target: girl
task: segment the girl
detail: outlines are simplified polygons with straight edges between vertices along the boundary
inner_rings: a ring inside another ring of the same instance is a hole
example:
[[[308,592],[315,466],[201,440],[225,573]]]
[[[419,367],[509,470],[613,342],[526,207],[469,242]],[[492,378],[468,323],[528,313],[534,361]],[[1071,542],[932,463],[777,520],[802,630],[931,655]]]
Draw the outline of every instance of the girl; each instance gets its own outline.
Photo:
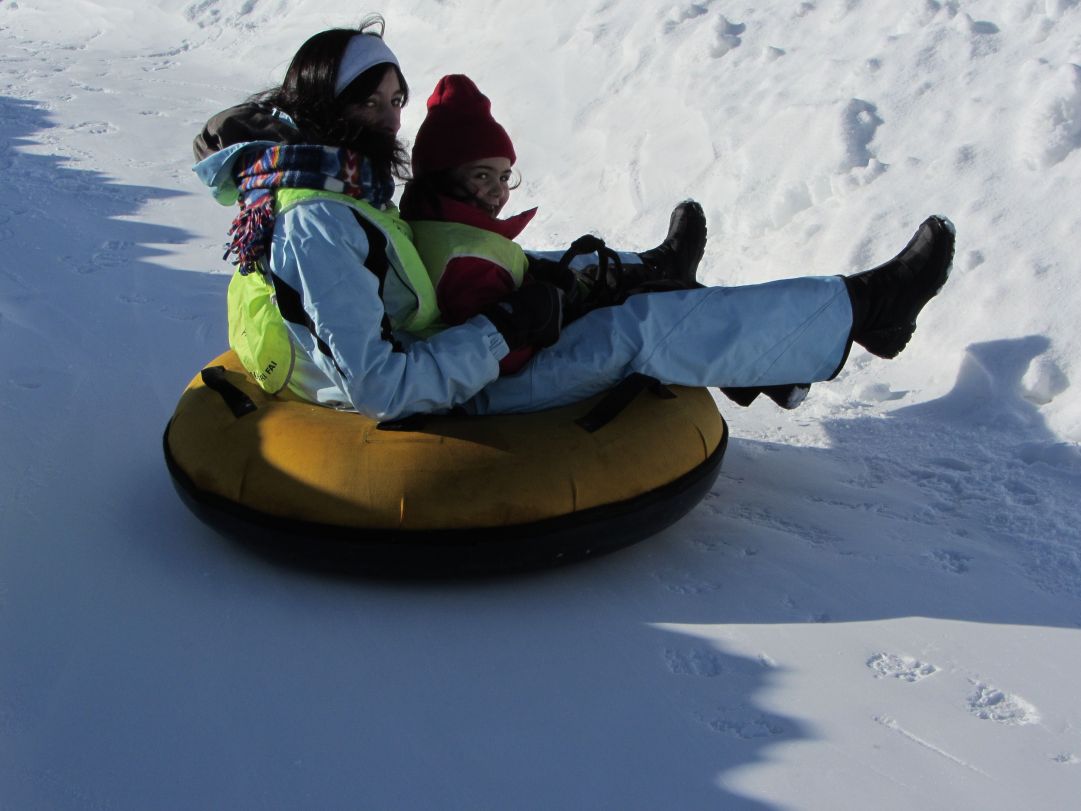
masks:
[[[561,333],[561,294],[542,280],[524,286],[460,324],[437,331],[436,295],[406,226],[389,198],[400,169],[400,147],[394,136],[407,90],[396,58],[377,33],[367,30],[333,30],[316,35],[297,51],[282,86],[263,99],[274,117],[296,130],[287,142],[255,139],[223,146],[196,165],[196,172],[222,202],[241,202],[231,249],[240,267],[230,291],[230,341],[265,388],[285,386],[302,398],[384,419],[457,408],[476,414],[538,410],[579,400],[605,390],[636,372],[678,385],[758,387],[829,379],[840,370],[854,341],[880,357],[895,357],[911,338],[918,313],[946,282],[953,255],[953,228],[944,218],[930,217],[896,259],[852,277],[804,277],[745,287],[679,290],[631,297],[621,305],[592,310]],[[499,363],[512,349],[545,345],[516,375],[499,377]]]
[[[520,288],[528,273],[528,257],[513,241],[536,213],[535,208],[500,221],[497,217],[509,198],[511,171],[516,156],[506,131],[491,117],[489,100],[465,76],[449,76],[442,78],[427,103],[429,113],[417,133],[412,154],[413,176],[404,189],[400,211],[412,228],[414,242],[430,276],[444,323],[457,326]],[[517,372],[536,351],[531,345],[512,350],[500,363],[501,374]]]

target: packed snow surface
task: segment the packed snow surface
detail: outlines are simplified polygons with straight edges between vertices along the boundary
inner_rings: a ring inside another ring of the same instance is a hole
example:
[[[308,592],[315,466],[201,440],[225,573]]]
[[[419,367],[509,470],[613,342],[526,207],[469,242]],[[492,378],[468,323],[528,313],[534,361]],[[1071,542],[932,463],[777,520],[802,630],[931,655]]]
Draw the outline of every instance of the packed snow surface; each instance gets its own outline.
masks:
[[[1075,0],[768,0],[761,2],[387,0],[375,9],[331,0],[0,0],[0,806],[13,809],[578,808],[648,809],[1075,808],[1081,795],[1081,344],[1077,238],[1081,227],[1081,5]],[[191,174],[190,140],[209,115],[279,81],[296,46],[322,27],[355,23],[368,11],[382,11],[413,91],[402,134],[412,137],[438,76],[461,71],[477,80],[515,141],[523,180],[511,207],[542,207],[522,242],[554,249],[591,230],[619,247],[645,249],[661,240],[672,204],[690,195],[704,203],[711,231],[701,277],[712,283],[749,283],[793,275],[850,273],[892,257],[928,213],[948,214],[959,229],[955,272],[902,357],[887,363],[857,351],[837,381],[815,386],[802,408],[784,413],[766,400],[742,411],[717,394],[733,436],[720,481],[701,505],[667,532],[611,557],[524,577],[436,585],[330,578],[272,565],[224,542],[183,508],[161,460],[161,432],[187,380],[225,347],[223,242],[232,212],[213,203]]]

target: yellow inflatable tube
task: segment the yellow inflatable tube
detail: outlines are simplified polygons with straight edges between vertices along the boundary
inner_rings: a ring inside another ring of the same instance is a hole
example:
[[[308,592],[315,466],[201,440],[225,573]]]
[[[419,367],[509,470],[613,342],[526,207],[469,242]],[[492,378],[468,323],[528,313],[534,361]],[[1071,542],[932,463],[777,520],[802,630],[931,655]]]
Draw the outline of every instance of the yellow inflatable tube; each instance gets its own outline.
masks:
[[[535,414],[480,417],[427,416],[389,425],[259,389],[230,350],[213,361],[186,388],[164,435],[165,455],[179,493],[204,520],[263,550],[368,570],[439,573],[522,567],[584,557],[631,543],[666,526],[689,510],[713,486],[726,445],[727,429],[708,390],[675,387],[629,394],[625,407],[610,409],[612,396]],[[605,410],[619,411],[606,422]]]

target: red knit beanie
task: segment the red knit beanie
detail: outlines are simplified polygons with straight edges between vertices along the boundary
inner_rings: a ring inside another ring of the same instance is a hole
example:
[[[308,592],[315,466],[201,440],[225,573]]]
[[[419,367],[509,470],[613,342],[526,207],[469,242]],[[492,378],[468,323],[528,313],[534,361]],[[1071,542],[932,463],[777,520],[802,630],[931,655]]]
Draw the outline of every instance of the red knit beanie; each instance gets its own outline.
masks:
[[[417,133],[412,152],[413,177],[454,168],[482,158],[504,157],[514,163],[516,156],[510,139],[503,127],[495,121],[490,112],[491,103],[467,76],[458,74],[442,77],[427,102],[427,115]]]

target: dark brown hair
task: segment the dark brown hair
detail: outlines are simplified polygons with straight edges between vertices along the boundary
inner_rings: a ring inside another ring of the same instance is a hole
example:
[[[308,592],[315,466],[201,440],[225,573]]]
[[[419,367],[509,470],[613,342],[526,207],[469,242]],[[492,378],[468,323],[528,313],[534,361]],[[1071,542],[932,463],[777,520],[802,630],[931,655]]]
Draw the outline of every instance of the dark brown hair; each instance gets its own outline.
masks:
[[[343,54],[350,40],[356,35],[377,36],[382,34],[369,29],[382,23],[382,18],[368,18],[358,29],[330,29],[314,35],[301,46],[291,61],[281,85],[258,95],[255,100],[277,107],[291,117],[307,142],[354,149],[369,159],[377,173],[400,179],[409,177],[409,162],[407,150],[395,135],[368,127],[342,115],[343,101],[365,99],[374,93],[386,72],[387,64],[376,65],[358,76],[339,96],[335,94],[336,79]],[[408,86],[398,66],[391,64],[401,85],[404,104],[408,97]]]

